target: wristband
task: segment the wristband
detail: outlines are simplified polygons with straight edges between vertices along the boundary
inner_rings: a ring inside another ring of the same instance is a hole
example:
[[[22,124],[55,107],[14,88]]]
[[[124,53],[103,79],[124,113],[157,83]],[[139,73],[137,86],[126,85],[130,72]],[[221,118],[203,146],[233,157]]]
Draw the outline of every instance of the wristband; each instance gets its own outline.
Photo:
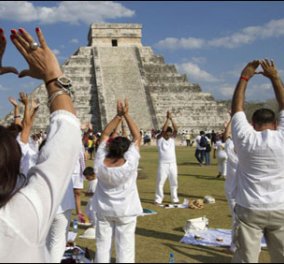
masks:
[[[239,79],[244,80],[248,82],[249,80],[250,79],[244,76],[240,76],[242,77]]]
[[[21,118],[21,116],[19,115],[15,116],[14,115],[14,119]]]
[[[51,83],[57,80],[59,78],[55,78],[50,80],[46,82],[45,83],[46,87]]]

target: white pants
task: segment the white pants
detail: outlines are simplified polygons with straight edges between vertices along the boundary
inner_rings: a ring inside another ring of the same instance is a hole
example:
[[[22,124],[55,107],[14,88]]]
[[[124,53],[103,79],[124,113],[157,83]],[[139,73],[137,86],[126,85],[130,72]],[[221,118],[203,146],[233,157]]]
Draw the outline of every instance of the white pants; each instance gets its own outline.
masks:
[[[227,176],[227,157],[226,153],[222,151],[221,153],[221,151],[218,153],[217,154],[218,170],[221,175],[225,177]]]
[[[111,255],[112,237],[114,236],[115,240],[116,254],[116,263],[135,263],[135,232],[137,220],[137,217],[105,217],[97,215],[96,236],[96,256],[95,263],[110,263],[111,259]]]
[[[169,178],[170,186],[171,198],[172,202],[176,203],[179,202],[178,193],[177,195],[178,185],[178,176],[177,167],[176,163],[160,163],[158,169],[157,178],[156,189],[155,202],[158,203],[162,203],[162,202],[164,198],[164,191],[163,191],[166,180]]]
[[[50,228],[46,243],[50,256],[50,262],[53,263],[61,263],[62,258],[64,254],[66,246],[67,238],[71,216],[72,210],[68,210],[64,212],[56,215]]]

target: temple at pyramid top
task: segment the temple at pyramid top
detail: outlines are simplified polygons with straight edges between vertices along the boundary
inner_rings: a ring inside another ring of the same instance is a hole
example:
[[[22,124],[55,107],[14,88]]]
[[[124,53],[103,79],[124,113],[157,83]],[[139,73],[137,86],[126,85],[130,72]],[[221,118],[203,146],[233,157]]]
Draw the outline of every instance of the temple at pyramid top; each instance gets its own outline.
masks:
[[[129,47],[131,46],[142,47],[141,39],[142,37],[142,25],[138,24],[92,24],[88,36],[89,46],[98,47]]]

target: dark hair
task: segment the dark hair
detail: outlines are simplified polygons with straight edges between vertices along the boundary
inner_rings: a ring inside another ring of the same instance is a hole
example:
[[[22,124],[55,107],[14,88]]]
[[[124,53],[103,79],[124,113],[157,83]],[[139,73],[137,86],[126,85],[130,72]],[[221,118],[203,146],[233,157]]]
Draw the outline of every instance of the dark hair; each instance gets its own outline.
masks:
[[[275,113],[271,110],[269,109],[263,108],[255,111],[252,117],[253,124],[254,123],[260,125],[271,123],[274,123],[276,121],[276,117]]]
[[[22,127],[20,125],[12,123],[11,125],[6,128],[11,132],[15,139],[16,138],[17,138],[20,132],[21,134],[22,130]]]
[[[94,169],[91,167],[86,167],[84,171],[83,170],[83,175],[86,176],[90,176],[94,175]]]
[[[174,130],[170,127],[167,127],[166,133],[167,132],[168,132],[172,133],[173,131]]]
[[[205,135],[205,132],[204,131],[200,131],[200,135]]]
[[[21,149],[12,132],[8,129],[0,125],[0,173],[1,171],[0,178],[0,208],[4,206],[13,196],[16,192],[15,191],[19,175],[20,175],[20,165],[22,154]]]
[[[118,136],[120,137],[113,138],[109,143],[108,147],[108,151],[107,158],[123,158],[123,157],[125,153],[129,149],[131,142],[130,140],[124,137]]]

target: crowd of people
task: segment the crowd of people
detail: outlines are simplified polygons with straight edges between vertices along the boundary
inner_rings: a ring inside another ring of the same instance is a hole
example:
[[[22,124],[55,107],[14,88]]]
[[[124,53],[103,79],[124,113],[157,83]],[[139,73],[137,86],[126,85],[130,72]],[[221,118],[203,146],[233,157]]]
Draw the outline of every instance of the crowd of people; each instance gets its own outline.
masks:
[[[84,222],[86,215],[82,212],[80,199],[84,178],[89,181],[89,192],[91,196],[87,206],[87,214],[96,230],[96,263],[110,262],[113,241],[116,249],[116,261],[120,263],[135,263],[135,233],[137,218],[143,211],[137,187],[138,168],[140,157],[140,148],[143,140],[145,145],[149,141],[141,131],[131,116],[127,99],[123,102],[118,100],[116,107],[116,114],[101,133],[95,133],[90,124],[83,128],[83,133],[72,102],[70,88],[70,80],[64,75],[54,54],[48,46],[40,28],[36,28],[38,44],[25,29],[11,30],[10,39],[28,64],[29,68],[19,73],[14,67],[4,67],[2,61],[7,43],[4,30],[0,28],[0,74],[14,73],[21,77],[29,76],[44,81],[47,90],[50,113],[50,124],[47,131],[32,135],[33,122],[41,103],[24,93],[19,93],[20,101],[24,106],[24,116],[21,120],[17,99],[8,98],[14,108],[14,123],[6,127],[0,126],[0,262],[48,262],[59,263],[65,251],[67,234],[71,218],[71,211],[75,209],[79,220]],[[211,164],[211,151],[218,162],[218,177],[226,177],[225,192],[232,215],[233,242],[231,248],[234,253],[232,262],[257,262],[260,251],[260,241],[264,234],[272,262],[284,262],[284,230],[284,175],[284,149],[284,87],[274,62],[266,59],[252,61],[242,71],[232,100],[231,119],[226,125],[224,133],[206,133],[201,130],[194,143],[196,147],[195,156],[200,166]],[[176,158],[176,138],[178,134],[178,128],[172,113],[168,110],[162,131],[151,130],[151,136],[156,139],[159,158],[155,195],[153,203],[160,206],[164,198],[164,184],[169,178],[172,203],[179,203],[178,192],[178,168]],[[256,74],[261,74],[271,80],[280,110],[280,120],[278,124],[274,112],[268,109],[259,109],[254,114],[250,125],[244,111],[245,94],[248,82]],[[94,167],[86,167],[85,161],[94,159]],[[183,137],[187,146],[193,145],[190,137]],[[126,134],[126,126],[130,132],[130,136]],[[259,65],[263,71],[256,72]],[[117,131],[121,125],[121,134]]]

